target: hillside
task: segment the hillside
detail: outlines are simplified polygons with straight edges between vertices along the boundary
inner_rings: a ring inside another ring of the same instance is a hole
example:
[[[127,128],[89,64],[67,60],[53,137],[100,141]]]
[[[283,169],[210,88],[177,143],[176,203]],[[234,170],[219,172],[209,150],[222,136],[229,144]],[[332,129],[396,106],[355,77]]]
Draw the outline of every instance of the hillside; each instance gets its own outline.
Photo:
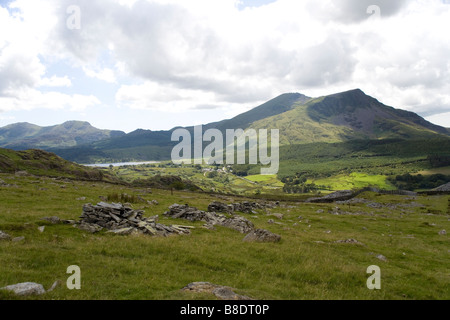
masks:
[[[287,145],[321,142],[334,143],[355,140],[402,139],[420,139],[445,138],[449,136],[448,129],[433,124],[414,113],[389,107],[381,103],[377,100],[365,94],[360,89],[349,91],[313,99],[304,104],[297,104],[293,109],[279,115],[269,117],[253,123],[252,128],[256,129],[271,128],[280,128],[281,145]]]
[[[29,175],[53,177],[87,181],[100,181],[116,183],[122,183],[119,179],[100,170],[95,168],[91,168],[83,166],[67,161],[52,153],[40,150],[33,149],[25,151],[17,151],[0,148],[0,173],[15,173],[18,175]]]
[[[72,147],[97,141],[109,138],[116,138],[125,135],[123,131],[105,130],[97,129],[87,122],[77,121],[69,121],[62,124],[53,126],[43,127],[28,123],[19,123],[13,124],[0,128],[0,147],[16,150],[22,150],[36,148],[43,149]]]

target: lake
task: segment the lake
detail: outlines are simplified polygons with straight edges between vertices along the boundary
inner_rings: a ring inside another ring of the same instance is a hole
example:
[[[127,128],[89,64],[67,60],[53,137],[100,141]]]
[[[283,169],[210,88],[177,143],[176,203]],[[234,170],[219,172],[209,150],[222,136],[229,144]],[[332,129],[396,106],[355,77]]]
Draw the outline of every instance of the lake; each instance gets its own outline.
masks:
[[[84,166],[93,167],[108,167],[111,165],[115,167],[126,166],[130,166],[148,164],[156,164],[161,162],[155,161],[148,161],[146,162],[131,162],[113,163],[95,164],[83,164]]]

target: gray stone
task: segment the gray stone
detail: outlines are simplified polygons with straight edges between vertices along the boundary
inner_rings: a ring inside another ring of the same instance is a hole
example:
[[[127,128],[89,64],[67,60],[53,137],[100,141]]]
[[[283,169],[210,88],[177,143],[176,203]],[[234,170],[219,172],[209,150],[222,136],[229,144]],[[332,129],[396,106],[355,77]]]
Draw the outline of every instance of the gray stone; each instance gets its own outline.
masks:
[[[218,285],[207,282],[195,282],[188,285],[181,290],[198,293],[206,293],[211,294],[215,296],[221,300],[253,300],[252,298],[245,296],[239,295],[234,292],[232,288]]]
[[[338,240],[334,242],[337,243],[341,243],[352,244],[365,245],[357,240],[353,239],[347,239],[345,240]]]
[[[21,237],[16,237],[11,240],[14,242],[20,242],[25,240],[25,237],[23,236],[19,236]]]
[[[128,235],[132,233],[134,229],[135,228],[128,227],[130,228],[124,228],[115,230],[111,230],[106,233],[113,233],[119,235]]]
[[[78,229],[92,233],[96,233],[102,230],[103,228],[100,226],[94,224],[84,223],[86,222],[82,222],[79,224],[73,226],[76,226]]]
[[[446,231],[447,230],[443,230],[439,232],[439,235],[446,235],[447,234]]]
[[[174,219],[185,219],[191,221],[203,221],[210,225],[218,225],[230,228],[238,231],[242,233],[247,233],[251,231],[254,227],[252,222],[240,216],[235,216],[228,218],[223,215],[212,212],[205,212],[198,209],[194,207],[190,207],[187,205],[181,205],[175,204],[169,207],[169,211],[165,212],[164,215],[170,217]]]
[[[386,257],[383,255],[380,254],[376,255],[376,258],[382,261],[387,262],[388,261]]]
[[[149,234],[155,236],[167,236],[173,234],[177,235],[184,234],[189,234],[192,227],[178,226],[167,226],[155,223],[159,217],[157,216],[150,218],[143,218],[143,211],[137,210],[133,210],[130,205],[117,203],[109,204],[105,202],[101,202],[96,205],[86,204],[83,207],[83,212],[80,218],[81,220],[77,227],[84,230],[94,233],[99,231],[103,228],[108,229],[108,232],[120,235],[141,234]]]
[[[45,293],[46,292],[43,286],[40,284],[30,282],[26,282],[8,286],[0,289],[4,290],[8,290],[13,292],[17,295],[21,296],[36,295],[40,295]]]
[[[37,228],[39,229],[38,230],[42,233],[44,232],[45,228],[45,226],[41,226]]]
[[[261,229],[255,229],[246,235],[243,240],[245,242],[278,242],[281,240],[281,236],[273,233],[269,231]]]
[[[44,220],[45,220],[52,223],[53,224],[59,224],[61,223],[61,219],[58,217],[54,216],[52,217],[45,217],[41,219]]]
[[[11,238],[12,237],[8,234],[2,231],[0,231],[0,240],[10,240]]]
[[[60,281],[58,280],[56,281],[52,284],[52,286],[46,291],[49,292],[53,291],[56,287],[60,285]]]

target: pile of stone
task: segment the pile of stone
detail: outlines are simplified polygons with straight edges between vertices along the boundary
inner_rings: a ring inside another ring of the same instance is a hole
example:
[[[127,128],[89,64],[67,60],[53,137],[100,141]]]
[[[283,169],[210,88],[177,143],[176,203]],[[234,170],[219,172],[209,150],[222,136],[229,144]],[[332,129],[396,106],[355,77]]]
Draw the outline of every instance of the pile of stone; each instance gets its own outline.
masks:
[[[215,201],[211,203],[208,207],[208,212],[215,212],[228,213],[232,214],[235,212],[239,212],[251,214],[256,214],[255,210],[261,209],[272,208],[276,207],[276,203],[261,203],[245,201],[240,203],[225,204],[225,203]]]
[[[204,221],[209,226],[216,226],[214,225],[224,226],[235,230],[245,234],[249,232],[255,228],[252,222],[244,218],[239,216],[235,216],[228,218],[224,215],[213,212],[209,212],[202,211],[196,208],[184,205],[175,204],[169,207],[169,211],[165,212],[164,215],[175,219],[185,219],[191,221]]]
[[[139,210],[135,210],[122,204],[101,202],[96,205],[89,204],[83,205],[83,212],[80,218],[80,222],[74,225],[79,228],[93,233],[106,229],[112,233],[125,235],[130,234],[146,234],[162,236],[166,236],[174,234],[178,235],[183,234],[188,234],[193,227],[172,225],[172,226],[163,225],[157,222],[158,217],[146,218],[143,217],[143,211]]]
[[[169,207],[169,211],[165,212],[164,215],[177,219],[186,219],[190,221],[202,221],[206,222],[206,227],[210,228],[216,225],[227,227],[246,235],[243,241],[248,242],[278,242],[281,240],[281,236],[275,234],[269,231],[260,229],[255,229],[253,223],[245,218],[234,214],[231,218],[228,218],[222,214],[219,214],[215,212],[207,212],[199,210],[197,208],[184,205],[175,204]]]

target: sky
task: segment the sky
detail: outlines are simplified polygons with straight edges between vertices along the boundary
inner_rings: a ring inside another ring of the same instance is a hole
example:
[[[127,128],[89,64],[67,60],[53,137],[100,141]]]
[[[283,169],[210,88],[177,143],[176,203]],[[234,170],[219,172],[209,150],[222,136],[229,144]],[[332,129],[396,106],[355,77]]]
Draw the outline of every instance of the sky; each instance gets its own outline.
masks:
[[[88,121],[97,128],[122,130],[128,133],[137,129],[167,130],[177,126],[199,125],[230,118],[251,109],[283,93],[299,92],[312,98],[358,88],[387,105],[415,112],[434,123],[450,128],[450,0],[154,0],[0,0],[0,127],[17,122],[28,122],[43,126],[55,125],[70,120]]]

